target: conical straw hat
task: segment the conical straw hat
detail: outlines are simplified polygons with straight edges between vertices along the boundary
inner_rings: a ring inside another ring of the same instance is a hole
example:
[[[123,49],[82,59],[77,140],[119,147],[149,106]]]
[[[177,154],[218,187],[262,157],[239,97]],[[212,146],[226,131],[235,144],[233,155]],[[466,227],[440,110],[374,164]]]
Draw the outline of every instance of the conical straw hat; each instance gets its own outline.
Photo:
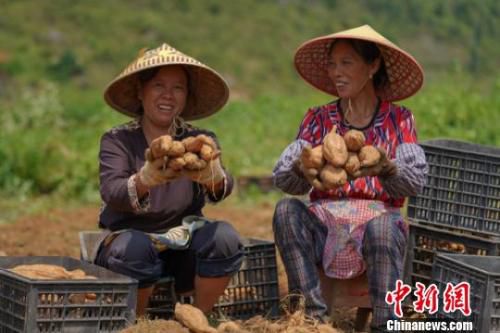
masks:
[[[385,64],[389,82],[383,87],[377,91],[377,95],[383,100],[392,101],[402,100],[416,93],[421,87],[423,83],[423,72],[422,68],[416,60],[409,54],[381,35],[368,25],[367,25],[312,39],[302,44],[296,51],[294,61],[295,67],[301,77],[313,86],[322,91],[338,97],[337,89],[329,77],[327,68],[328,62],[328,51],[332,42],[337,39],[357,39],[376,43],[382,54]]]
[[[186,120],[193,120],[207,117],[213,114],[222,108],[228,100],[229,94],[229,89],[227,84],[220,74],[214,70],[193,58],[182,53],[167,44],[163,44],[157,48],[149,50],[141,54],[118,75],[106,88],[104,94],[104,98],[109,105],[116,110],[129,116],[135,117],[140,114],[142,104],[138,97],[137,86],[138,88],[138,73],[151,68],[169,65],[183,65],[189,73],[189,87],[190,89],[185,109],[180,116]]]

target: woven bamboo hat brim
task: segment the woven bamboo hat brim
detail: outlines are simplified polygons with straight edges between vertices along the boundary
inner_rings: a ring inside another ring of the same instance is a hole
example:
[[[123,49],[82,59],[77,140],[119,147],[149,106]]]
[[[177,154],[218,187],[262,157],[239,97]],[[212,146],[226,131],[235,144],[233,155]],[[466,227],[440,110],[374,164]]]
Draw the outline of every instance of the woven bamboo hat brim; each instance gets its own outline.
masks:
[[[133,117],[139,115],[142,106],[141,102],[138,98],[138,73],[151,68],[169,65],[182,65],[188,71],[189,79],[189,91],[187,103],[181,117],[186,120],[193,120],[208,117],[221,109],[227,101],[229,96],[229,89],[227,84],[220,74],[214,70],[193,58],[182,53],[167,44],[164,44],[157,48],[149,50],[140,55],[130,64],[109,84],[105,90],[104,95],[105,100],[111,107],[120,112]]]
[[[424,75],[422,67],[411,55],[394,44],[381,35],[368,25],[364,25],[356,28],[312,39],[302,44],[295,53],[294,62],[295,67],[301,77],[307,82],[316,88],[331,95],[338,96],[337,90],[332,81],[329,77],[327,68],[328,62],[328,51],[332,42],[337,39],[357,39],[376,43],[381,52],[385,64],[389,82],[383,87],[377,91],[377,95],[383,100],[392,101],[402,100],[416,93],[422,87]]]

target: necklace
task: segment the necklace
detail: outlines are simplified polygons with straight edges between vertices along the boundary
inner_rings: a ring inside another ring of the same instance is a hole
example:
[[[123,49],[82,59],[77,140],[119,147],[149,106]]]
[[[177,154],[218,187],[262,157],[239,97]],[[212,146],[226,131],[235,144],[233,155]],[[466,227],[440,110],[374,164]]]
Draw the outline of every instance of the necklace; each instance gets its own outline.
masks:
[[[339,99],[338,106],[343,116],[343,120],[345,124],[349,127],[357,129],[365,129],[371,126],[380,108],[381,102],[380,98],[377,97],[377,102],[374,109],[374,112],[372,113],[370,121],[364,126],[359,127],[357,126],[352,125],[347,118],[348,114],[352,114],[354,112],[353,110],[352,103],[350,97],[348,100],[347,111],[346,109],[343,113],[343,110]]]

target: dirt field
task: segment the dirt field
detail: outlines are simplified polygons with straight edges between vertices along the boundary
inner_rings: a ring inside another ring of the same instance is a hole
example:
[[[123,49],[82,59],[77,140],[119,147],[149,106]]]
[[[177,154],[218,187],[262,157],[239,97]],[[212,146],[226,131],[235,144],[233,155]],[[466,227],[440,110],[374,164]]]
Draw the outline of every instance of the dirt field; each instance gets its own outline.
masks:
[[[0,225],[0,250],[10,255],[59,255],[79,257],[78,231],[97,229],[99,206],[89,206],[71,210],[54,209],[41,215],[21,217],[13,224]],[[221,219],[232,222],[242,235],[272,240],[272,229],[271,222],[274,207],[270,204],[262,204],[257,207],[234,208],[226,204],[215,206],[210,205],[205,208],[204,213],[208,218]]]
[[[13,224],[0,225],[0,255],[20,256],[39,255],[49,255],[70,256],[79,259],[79,249],[78,232],[84,230],[92,230],[97,228],[97,218],[99,210],[99,206],[89,206],[71,210],[55,209],[41,215],[21,217]],[[207,217],[220,219],[232,222],[242,236],[272,240],[272,227],[271,223],[275,205],[263,203],[253,207],[240,207],[236,208],[228,203],[223,203],[216,206],[207,206],[203,212]],[[280,294],[285,296],[287,289],[286,275],[280,261],[278,267],[279,272]],[[355,311],[350,309],[342,314],[338,319],[342,322],[341,326],[348,328],[352,323]]]

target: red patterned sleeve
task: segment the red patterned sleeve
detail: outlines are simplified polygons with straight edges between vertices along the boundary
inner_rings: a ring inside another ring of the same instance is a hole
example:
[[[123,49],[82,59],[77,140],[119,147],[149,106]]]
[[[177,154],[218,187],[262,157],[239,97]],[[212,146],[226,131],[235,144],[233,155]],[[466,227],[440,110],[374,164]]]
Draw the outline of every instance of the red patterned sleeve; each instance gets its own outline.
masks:
[[[398,143],[417,143],[417,134],[416,130],[414,117],[410,110],[409,110],[401,106],[401,110],[399,119],[400,141],[402,141]]]
[[[307,112],[299,128],[299,131],[297,135],[297,139],[301,139],[306,141],[310,143],[314,146],[318,145],[321,141],[322,136],[321,135],[322,130],[321,126],[321,122],[318,110],[314,108],[310,108]]]

